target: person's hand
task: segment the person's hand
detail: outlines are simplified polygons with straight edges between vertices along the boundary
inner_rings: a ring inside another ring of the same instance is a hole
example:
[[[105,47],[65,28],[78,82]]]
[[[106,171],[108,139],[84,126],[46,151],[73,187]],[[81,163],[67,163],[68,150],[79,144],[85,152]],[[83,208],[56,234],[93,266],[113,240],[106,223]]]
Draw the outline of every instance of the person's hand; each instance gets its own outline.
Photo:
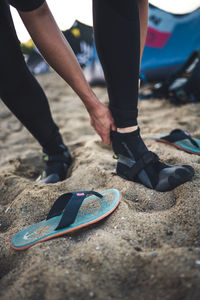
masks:
[[[91,110],[88,111],[90,116],[90,122],[92,126],[99,135],[105,145],[109,145],[110,143],[110,131],[113,130],[115,131],[116,129],[113,118],[110,111],[108,107],[100,102],[99,102],[97,106]]]

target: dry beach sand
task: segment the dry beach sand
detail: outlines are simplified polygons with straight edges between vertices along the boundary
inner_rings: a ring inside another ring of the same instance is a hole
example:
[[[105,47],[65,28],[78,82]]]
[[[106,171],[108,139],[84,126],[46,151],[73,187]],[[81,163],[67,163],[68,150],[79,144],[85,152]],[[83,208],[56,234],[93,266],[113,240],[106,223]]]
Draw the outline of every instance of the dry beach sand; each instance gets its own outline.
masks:
[[[151,100],[140,102],[140,114],[139,118],[142,134],[147,145],[165,161],[173,164],[191,164],[196,172],[194,179],[170,192],[164,193],[155,192],[138,184],[126,181],[115,175],[115,161],[112,157],[112,149],[104,146],[89,124],[89,118],[79,99],[56,74],[52,73],[38,77],[49,98],[54,118],[60,127],[62,134],[74,157],[73,165],[69,178],[62,182],[52,185],[37,185],[35,180],[42,169],[41,149],[32,137],[0,102],[0,252],[0,299],[46,299],[50,300],[77,299],[100,299],[149,300],[182,299],[195,300],[200,299],[200,165],[200,157],[183,152],[168,145],[152,141],[149,137],[168,132],[175,128],[185,129],[195,137],[200,138],[199,118],[200,114],[200,104],[192,104],[181,107],[174,107],[165,100]],[[88,189],[100,191],[111,187],[119,189],[122,195],[121,204],[111,216],[97,224],[71,234],[39,244],[25,251],[18,252],[10,248],[10,240],[16,232],[44,218],[55,199],[64,192]],[[95,91],[103,103],[107,101],[106,89],[96,87]]]

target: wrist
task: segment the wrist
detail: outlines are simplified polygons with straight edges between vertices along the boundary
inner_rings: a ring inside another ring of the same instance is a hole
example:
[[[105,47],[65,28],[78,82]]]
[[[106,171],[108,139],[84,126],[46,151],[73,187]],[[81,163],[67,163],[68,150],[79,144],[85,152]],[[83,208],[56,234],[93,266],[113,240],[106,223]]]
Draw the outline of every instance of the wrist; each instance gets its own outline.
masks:
[[[92,96],[91,94],[88,98],[87,96],[84,100],[82,100],[88,112],[88,113],[92,113],[92,112],[97,110],[102,104],[97,98],[94,94]]]

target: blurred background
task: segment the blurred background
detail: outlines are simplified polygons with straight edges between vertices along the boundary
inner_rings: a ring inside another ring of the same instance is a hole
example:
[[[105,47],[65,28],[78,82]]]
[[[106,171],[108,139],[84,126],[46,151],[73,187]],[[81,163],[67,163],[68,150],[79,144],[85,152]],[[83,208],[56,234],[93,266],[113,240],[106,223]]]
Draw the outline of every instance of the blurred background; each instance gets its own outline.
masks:
[[[61,0],[57,1],[53,0],[46,0],[61,30],[65,30],[71,27],[73,23],[76,19],[88,25],[92,25],[92,0]],[[148,3],[150,3],[164,10],[174,13],[180,14],[189,12],[200,6],[200,0],[167,0],[169,1],[163,0],[152,0]],[[18,15],[17,11],[13,8],[11,8],[12,13],[14,21],[18,36],[21,42],[29,41],[30,37]]]
[[[200,27],[200,0],[170,0],[166,1],[154,0],[149,0],[149,16],[148,29],[146,41],[140,69],[140,75],[141,85],[152,84],[150,90],[140,91],[139,99],[160,98],[168,99],[173,103],[177,105],[200,101],[200,88],[198,83],[200,79],[200,31],[196,29]],[[96,50],[93,38],[92,17],[92,0],[46,0],[59,26],[72,48],[76,56],[79,63],[83,69],[86,78],[91,86],[105,86],[105,81],[103,71]],[[51,68],[44,60],[35,46],[24,26],[16,10],[11,7],[13,17],[18,37],[21,42],[22,50],[26,58],[27,64],[31,72],[35,75],[50,72]]]

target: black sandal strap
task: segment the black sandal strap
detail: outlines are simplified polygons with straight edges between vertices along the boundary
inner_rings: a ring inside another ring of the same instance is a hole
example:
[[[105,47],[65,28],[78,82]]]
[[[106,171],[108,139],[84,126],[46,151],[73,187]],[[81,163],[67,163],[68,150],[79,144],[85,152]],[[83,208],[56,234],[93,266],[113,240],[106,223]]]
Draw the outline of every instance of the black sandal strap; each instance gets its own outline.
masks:
[[[163,139],[167,141],[172,143],[175,142],[180,141],[184,139],[188,139],[195,147],[200,148],[198,144],[196,142],[191,136],[190,134],[180,129],[176,129],[172,131],[171,132],[168,136],[166,136],[160,137]]]
[[[75,220],[79,210],[85,198],[88,194],[92,194],[100,198],[102,198],[104,197],[100,194],[96,192],[92,191],[83,191],[79,192],[74,192],[71,198],[67,204],[64,210],[63,215],[56,229],[57,230],[67,227],[72,224],[73,224]]]
[[[49,212],[46,219],[47,220],[56,216],[60,215],[63,211],[69,201],[73,195],[73,193],[67,193],[63,194],[58,198],[57,199],[54,203]]]
[[[58,225],[55,230],[58,230],[67,227],[72,224],[75,220],[79,210],[85,198],[88,194],[92,194],[100,198],[104,197],[101,194],[94,191],[79,191],[77,192],[67,193],[60,196],[55,202],[50,210],[50,211],[47,217],[47,220],[51,218],[60,215],[63,211],[63,215]]]

